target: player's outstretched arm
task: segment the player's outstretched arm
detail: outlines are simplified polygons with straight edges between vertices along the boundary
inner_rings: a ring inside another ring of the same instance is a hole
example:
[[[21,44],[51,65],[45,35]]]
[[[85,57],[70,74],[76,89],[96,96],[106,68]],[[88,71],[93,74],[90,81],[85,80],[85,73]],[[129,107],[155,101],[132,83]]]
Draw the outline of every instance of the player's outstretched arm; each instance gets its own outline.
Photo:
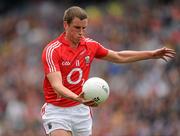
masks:
[[[102,58],[102,59],[110,61],[116,63],[127,63],[134,62],[142,60],[153,59],[162,59],[166,61],[169,59],[167,58],[174,58],[176,54],[174,50],[169,48],[164,47],[162,48],[150,51],[129,51],[131,50],[117,52],[115,51],[109,50],[108,54],[106,54],[108,55]]]

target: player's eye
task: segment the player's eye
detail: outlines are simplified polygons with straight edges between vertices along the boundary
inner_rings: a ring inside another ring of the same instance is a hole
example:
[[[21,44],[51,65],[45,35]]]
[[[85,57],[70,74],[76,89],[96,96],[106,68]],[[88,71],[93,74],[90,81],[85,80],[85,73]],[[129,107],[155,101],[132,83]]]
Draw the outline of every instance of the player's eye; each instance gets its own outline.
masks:
[[[80,30],[81,29],[85,30],[86,28],[87,27],[83,27],[75,26],[76,29]]]
[[[82,27],[76,26],[75,27],[76,29],[80,29]]]

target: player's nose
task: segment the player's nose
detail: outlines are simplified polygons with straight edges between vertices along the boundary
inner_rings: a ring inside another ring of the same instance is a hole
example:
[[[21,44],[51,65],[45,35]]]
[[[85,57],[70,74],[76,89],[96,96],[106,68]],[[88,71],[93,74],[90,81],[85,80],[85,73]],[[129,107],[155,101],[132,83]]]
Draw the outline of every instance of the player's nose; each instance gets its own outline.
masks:
[[[79,34],[81,36],[82,36],[84,32],[83,28],[81,28]]]

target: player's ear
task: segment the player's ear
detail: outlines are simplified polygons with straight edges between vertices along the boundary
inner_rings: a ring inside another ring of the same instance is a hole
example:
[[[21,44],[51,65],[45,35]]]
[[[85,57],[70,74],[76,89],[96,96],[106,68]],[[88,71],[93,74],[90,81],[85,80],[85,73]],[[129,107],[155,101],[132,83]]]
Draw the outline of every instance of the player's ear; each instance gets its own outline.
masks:
[[[68,26],[68,25],[67,21],[64,21],[63,26],[64,24],[64,29],[67,30]]]

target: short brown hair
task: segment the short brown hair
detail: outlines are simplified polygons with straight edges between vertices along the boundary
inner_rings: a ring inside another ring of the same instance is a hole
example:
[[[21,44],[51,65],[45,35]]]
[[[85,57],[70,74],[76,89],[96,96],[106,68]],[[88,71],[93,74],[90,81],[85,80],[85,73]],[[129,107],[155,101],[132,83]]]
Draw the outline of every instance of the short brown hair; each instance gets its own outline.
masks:
[[[71,7],[66,10],[65,10],[64,14],[63,21],[67,21],[68,24],[70,24],[75,17],[79,18],[80,20],[87,19],[88,18],[87,14],[85,10],[77,6],[73,6]]]

